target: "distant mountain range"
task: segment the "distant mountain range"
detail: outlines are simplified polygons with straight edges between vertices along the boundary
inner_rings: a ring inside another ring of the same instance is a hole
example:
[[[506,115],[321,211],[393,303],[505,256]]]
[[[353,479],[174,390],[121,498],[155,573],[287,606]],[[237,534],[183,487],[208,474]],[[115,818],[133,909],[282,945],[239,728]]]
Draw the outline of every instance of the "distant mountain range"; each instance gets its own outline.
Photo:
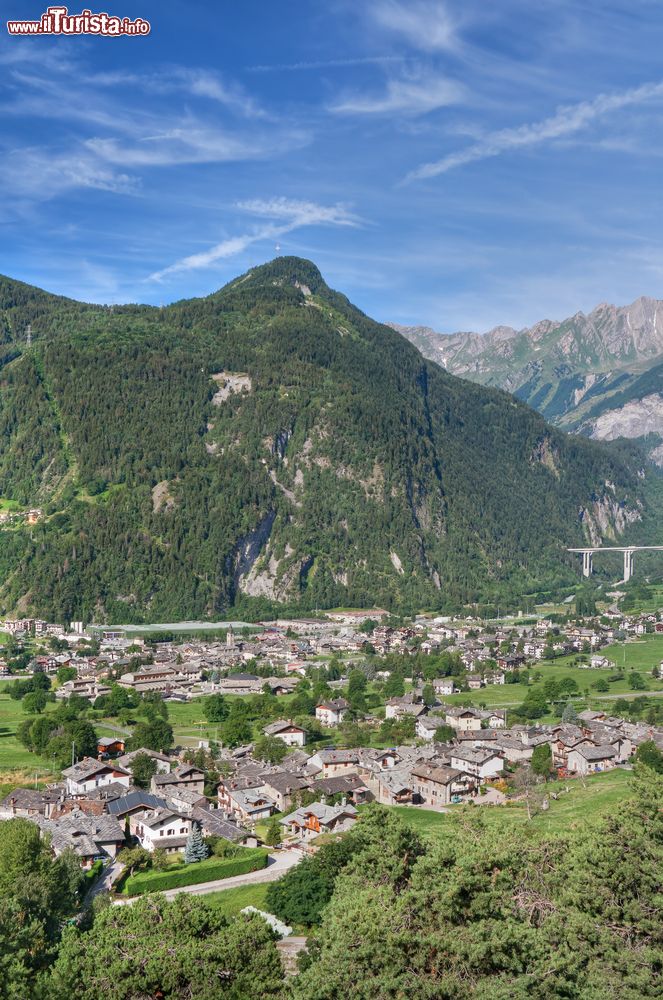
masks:
[[[602,304],[587,315],[581,312],[563,321],[544,320],[522,331],[500,326],[482,335],[474,333],[439,334],[429,328],[392,325],[427,356],[454,374],[485,385],[502,387],[543,414],[549,421],[562,428],[598,439],[651,437],[644,443],[654,460],[663,465],[663,301],[643,297],[624,307]]]
[[[248,272],[206,298],[185,300],[166,306],[95,306],[56,296],[7,278],[0,278],[0,512],[14,512],[0,521],[0,612],[34,614],[54,620],[161,621],[236,614],[270,615],[285,606],[290,610],[377,605],[410,612],[423,607],[452,609],[474,602],[511,602],[574,585],[580,575],[576,558],[564,553],[567,545],[640,536],[654,542],[659,508],[638,448],[569,437],[507,393],[457,378],[422,356],[404,337],[370,319],[327,286],[314,263],[285,256]],[[506,345],[528,338],[514,334],[502,338]]]

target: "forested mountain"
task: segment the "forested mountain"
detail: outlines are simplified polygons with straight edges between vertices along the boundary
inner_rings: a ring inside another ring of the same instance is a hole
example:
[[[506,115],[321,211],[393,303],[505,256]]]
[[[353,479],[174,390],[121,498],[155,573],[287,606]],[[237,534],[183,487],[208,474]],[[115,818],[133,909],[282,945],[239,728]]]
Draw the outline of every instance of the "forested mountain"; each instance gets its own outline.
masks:
[[[265,614],[278,603],[297,609],[375,603],[402,610],[499,600],[571,582],[578,576],[574,559],[563,554],[568,544],[619,537],[624,530],[643,531],[653,516],[639,452],[568,436],[548,426],[540,415],[504,392],[460,380],[429,362],[400,334],[369,319],[326,285],[314,264],[295,258],[276,258],[208,296],[158,308],[143,306],[100,307],[76,303],[7,279],[0,280],[0,507],[40,508],[37,524],[18,517],[0,526],[0,609],[65,619],[151,621],[224,614],[230,609]]]
[[[498,327],[485,334],[467,333],[441,335],[426,327],[393,327],[413,341],[425,356],[443,365],[448,371],[483,384],[497,386],[515,394],[560,427],[599,439],[651,437],[645,443],[654,460],[663,465],[663,301],[642,297],[625,308],[602,304],[586,316],[581,312],[561,322],[545,320],[526,330]]]

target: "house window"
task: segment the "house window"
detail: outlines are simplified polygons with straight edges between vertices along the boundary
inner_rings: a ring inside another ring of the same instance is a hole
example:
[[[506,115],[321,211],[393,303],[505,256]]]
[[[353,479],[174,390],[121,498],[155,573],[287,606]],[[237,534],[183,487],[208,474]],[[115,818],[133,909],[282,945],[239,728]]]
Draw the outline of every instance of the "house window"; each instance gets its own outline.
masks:
[[[159,836],[164,836],[164,831],[163,829],[159,831]]]

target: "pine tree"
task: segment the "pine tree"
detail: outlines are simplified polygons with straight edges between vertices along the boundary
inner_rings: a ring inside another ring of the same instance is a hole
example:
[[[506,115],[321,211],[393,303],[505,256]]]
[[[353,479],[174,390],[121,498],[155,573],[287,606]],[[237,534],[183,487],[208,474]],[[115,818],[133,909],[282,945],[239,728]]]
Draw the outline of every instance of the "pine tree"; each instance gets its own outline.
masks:
[[[577,724],[579,720],[576,710],[572,702],[569,699],[564,709],[562,716],[562,722],[572,724]]]
[[[193,822],[191,832],[186,843],[184,860],[187,864],[201,861],[206,859],[209,854],[209,850],[203,839],[201,829],[199,824]]]
[[[534,748],[531,761],[531,769],[537,775],[547,780],[553,769],[553,761],[551,747],[549,743],[542,743]]]
[[[282,838],[282,832],[280,824],[276,818],[272,818],[267,828],[265,842],[270,846],[274,846],[280,842]]]

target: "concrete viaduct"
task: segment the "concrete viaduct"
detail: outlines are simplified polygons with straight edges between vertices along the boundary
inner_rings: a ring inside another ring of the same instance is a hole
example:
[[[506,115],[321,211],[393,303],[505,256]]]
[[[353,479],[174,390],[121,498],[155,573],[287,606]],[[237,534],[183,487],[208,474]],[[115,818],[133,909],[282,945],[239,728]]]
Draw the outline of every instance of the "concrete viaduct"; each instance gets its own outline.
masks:
[[[663,551],[663,545],[656,546],[590,547],[570,548],[566,551],[582,554],[583,558],[583,576],[588,577],[592,574],[593,568],[593,557],[595,553],[610,552],[619,552],[623,553],[624,561],[624,576],[622,582],[628,582],[633,575],[634,569],[634,556],[636,552],[647,551]]]

